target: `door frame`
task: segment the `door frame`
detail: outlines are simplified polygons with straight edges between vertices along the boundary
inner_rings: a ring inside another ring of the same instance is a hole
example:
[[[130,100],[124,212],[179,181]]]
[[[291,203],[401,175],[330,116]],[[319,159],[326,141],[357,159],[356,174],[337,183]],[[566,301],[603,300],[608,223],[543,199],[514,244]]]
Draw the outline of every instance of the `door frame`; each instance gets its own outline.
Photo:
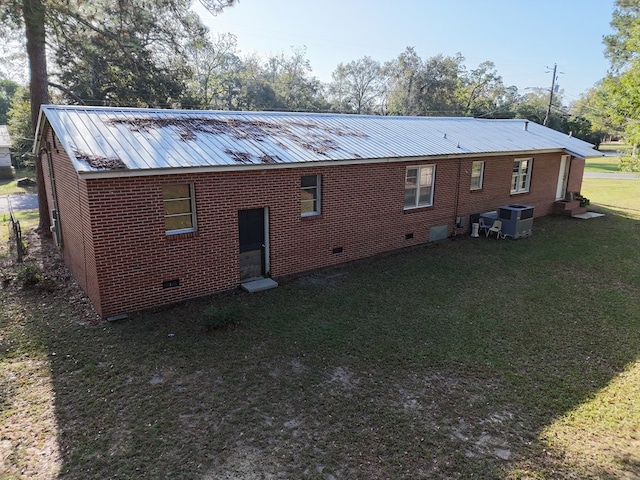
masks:
[[[262,220],[263,226],[261,252],[261,269],[260,277],[266,277],[270,275],[270,257],[269,224],[269,207],[258,207],[256,208],[250,208],[238,210],[238,212],[249,210],[262,210],[263,219]],[[238,250],[238,264],[237,264],[241,272],[241,252]],[[238,224],[238,229],[240,228],[240,224]],[[241,282],[245,280],[241,278]]]
[[[263,208],[264,218],[264,244],[263,253],[264,257],[263,260],[264,276],[270,276],[270,238],[269,231],[270,233],[269,224],[269,210],[268,206]]]
[[[558,181],[556,191],[556,201],[560,200],[564,200],[566,195],[571,161],[571,155],[562,155],[560,165],[558,177]]]

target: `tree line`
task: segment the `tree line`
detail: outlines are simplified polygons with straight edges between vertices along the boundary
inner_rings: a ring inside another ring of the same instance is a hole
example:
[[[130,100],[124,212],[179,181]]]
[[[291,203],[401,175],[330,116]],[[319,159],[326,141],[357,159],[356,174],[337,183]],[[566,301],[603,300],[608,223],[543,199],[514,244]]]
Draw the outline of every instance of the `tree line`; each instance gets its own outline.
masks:
[[[304,47],[264,58],[253,55],[243,57],[238,50],[236,37],[231,34],[212,35],[192,11],[188,0],[96,0],[89,2],[75,0],[5,0],[9,7],[1,14],[5,36],[26,35],[32,81],[29,97],[34,97],[43,86],[33,88],[34,81],[42,83],[55,102],[97,105],[244,110],[278,110],[393,115],[471,116],[487,118],[525,118],[542,123],[547,107],[549,90],[541,89],[520,93],[516,86],[505,86],[492,61],[486,61],[473,68],[466,67],[463,55],[422,57],[410,46],[393,60],[381,63],[367,56],[336,66],[330,82],[323,84],[314,75]],[[589,121],[572,119],[559,94],[554,104],[549,126],[584,137],[591,135]],[[216,12],[232,5],[233,0],[210,0],[202,2]],[[13,84],[0,88],[0,102],[16,92]],[[47,51],[45,57],[33,55],[34,46]],[[25,109],[19,99],[14,110]]]
[[[28,140],[40,104],[45,102],[78,104],[169,108],[327,112],[387,115],[470,116],[485,118],[525,118],[543,124],[549,106],[550,90],[545,88],[520,91],[514,86],[505,85],[493,62],[487,61],[468,67],[462,54],[421,57],[413,47],[408,47],[394,59],[381,63],[367,56],[337,65],[329,82],[323,83],[315,77],[304,47],[265,57],[255,55],[243,56],[238,49],[236,36],[228,33],[212,35],[191,10],[189,0],[104,0],[3,0],[9,7],[0,14],[2,21],[1,33],[7,38],[26,38],[26,52],[30,63],[30,88],[26,89],[6,76],[0,79],[0,123],[8,122],[16,139],[16,159],[29,147]],[[612,74],[573,106],[566,106],[561,92],[555,92],[547,126],[597,144],[605,133],[613,131],[640,137],[640,122],[628,120],[638,117],[639,93],[630,96],[625,85],[637,85],[640,67],[637,51],[640,40],[637,27],[640,0],[617,0],[612,22],[616,32],[605,39],[612,62]],[[216,13],[233,4],[234,0],[200,0]]]
[[[604,37],[605,53],[610,62],[610,69],[607,75],[575,103],[574,110],[580,115],[589,120],[594,127],[624,139],[630,150],[629,155],[622,158],[623,169],[635,171],[640,171],[640,161],[638,151],[640,140],[640,0],[616,0],[611,22],[613,33]]]
[[[506,86],[492,61],[484,61],[474,68],[468,68],[461,53],[454,56],[437,55],[427,58],[421,58],[413,47],[409,47],[394,59],[384,63],[366,57],[337,65],[328,84],[321,82],[314,76],[304,48],[293,48],[291,52],[261,57],[257,55],[241,56],[235,35],[227,33],[211,37],[201,37],[185,45],[179,67],[173,59],[174,67],[151,65],[144,75],[137,75],[135,67],[116,60],[114,55],[127,56],[116,47],[112,56],[104,45],[90,48],[91,54],[86,54],[89,42],[81,42],[80,52],[72,56],[70,47],[64,51],[64,62],[57,65],[50,89],[52,102],[90,105],[131,106],[166,108],[324,112],[360,114],[426,116],[470,116],[482,118],[525,118],[542,124],[548,107],[549,89],[542,88],[521,92],[514,86]],[[21,132],[16,141],[16,154],[29,147],[29,92],[14,81],[0,80],[0,123],[7,120],[13,132]],[[560,94],[555,94],[548,126],[593,141],[599,141],[602,132],[594,133],[589,122],[571,115]]]

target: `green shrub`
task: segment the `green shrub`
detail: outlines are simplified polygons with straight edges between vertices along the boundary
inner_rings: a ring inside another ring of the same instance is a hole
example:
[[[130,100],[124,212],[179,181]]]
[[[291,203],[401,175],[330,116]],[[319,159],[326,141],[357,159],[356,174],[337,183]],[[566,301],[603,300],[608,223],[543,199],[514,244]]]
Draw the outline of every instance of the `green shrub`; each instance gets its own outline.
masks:
[[[625,156],[619,156],[619,169],[624,172],[640,172],[640,157],[629,155]]]
[[[590,200],[587,198],[579,194],[575,197],[580,203],[580,207],[585,207],[589,205],[590,205]]]
[[[23,289],[28,289],[32,288],[36,285],[41,281],[43,277],[42,273],[36,264],[29,262],[24,264],[16,271],[16,278],[22,285]]]
[[[45,275],[35,263],[31,262],[23,263],[16,273],[16,279],[21,285],[24,290],[35,289],[46,291],[54,291],[56,286],[54,279]]]
[[[207,330],[211,330],[221,328],[233,322],[239,321],[246,315],[247,307],[245,304],[236,304],[225,307],[219,307],[212,305],[204,310],[204,325]]]

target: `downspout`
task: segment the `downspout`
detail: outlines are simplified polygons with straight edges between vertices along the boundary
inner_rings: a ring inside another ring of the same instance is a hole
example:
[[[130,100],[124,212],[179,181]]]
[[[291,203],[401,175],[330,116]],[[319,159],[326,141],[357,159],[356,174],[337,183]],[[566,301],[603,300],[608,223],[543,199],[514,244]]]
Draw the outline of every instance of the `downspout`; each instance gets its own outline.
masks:
[[[88,276],[87,269],[87,255],[86,240],[84,226],[84,219],[85,217],[82,212],[83,208],[83,203],[81,200],[80,189],[80,185],[79,183],[80,179],[78,175],[76,175],[76,190],[78,201],[78,205],[80,209],[80,224],[82,240],[83,257],[84,265],[84,288],[85,292],[89,292]],[[93,237],[92,242],[93,244]]]
[[[461,159],[458,159],[458,170],[456,190],[456,197],[454,209],[454,226],[453,235],[456,236],[457,228],[464,228],[464,219],[458,216],[459,206],[459,198],[461,178],[461,163],[462,163]]]
[[[39,153],[46,153],[49,175],[49,179],[51,187],[51,193],[53,201],[53,209],[51,213],[52,219],[52,223],[50,230],[53,234],[55,238],[55,242],[58,247],[62,247],[62,232],[60,224],[58,201],[55,177],[51,153],[50,143],[46,142],[46,148],[41,149]]]

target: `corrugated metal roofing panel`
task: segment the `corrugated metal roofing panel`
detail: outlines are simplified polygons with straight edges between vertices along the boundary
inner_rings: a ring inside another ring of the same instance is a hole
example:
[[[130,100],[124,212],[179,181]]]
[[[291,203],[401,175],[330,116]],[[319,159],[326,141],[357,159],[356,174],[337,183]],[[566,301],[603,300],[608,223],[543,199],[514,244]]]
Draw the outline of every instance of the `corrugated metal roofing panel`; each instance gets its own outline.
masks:
[[[133,136],[128,131],[125,136],[122,131],[115,129],[104,128],[104,124],[109,122],[109,112],[103,112],[98,115],[85,116],[80,114],[76,114],[76,125],[83,125],[87,130],[85,141],[90,145],[87,153],[90,157],[86,162],[91,166],[91,160],[104,158],[108,160],[107,165],[115,165],[119,161],[130,169],[140,169],[149,168],[154,163],[152,159],[146,158],[142,155],[143,151],[138,143],[132,145],[130,140]],[[92,142],[96,142],[103,150],[96,149]]]
[[[168,168],[173,166],[164,155],[158,155],[158,152],[163,150],[163,137],[162,132],[152,132],[148,135],[143,135],[138,131],[128,129],[124,124],[116,124],[115,121],[123,118],[130,118],[133,122],[135,118],[131,113],[127,112],[120,114],[106,112],[105,119],[106,123],[111,125],[115,136],[122,139],[121,142],[122,146],[127,152],[131,152],[138,157],[138,163],[146,165],[146,168]]]
[[[537,124],[523,120],[496,120],[444,117],[396,117],[270,112],[242,112],[162,110],[105,107],[43,106],[42,111],[54,129],[78,171],[98,171],[119,168],[141,170],[189,167],[218,167],[356,160],[398,159],[408,157],[423,157],[564,150],[581,157],[600,156],[590,144]]]

